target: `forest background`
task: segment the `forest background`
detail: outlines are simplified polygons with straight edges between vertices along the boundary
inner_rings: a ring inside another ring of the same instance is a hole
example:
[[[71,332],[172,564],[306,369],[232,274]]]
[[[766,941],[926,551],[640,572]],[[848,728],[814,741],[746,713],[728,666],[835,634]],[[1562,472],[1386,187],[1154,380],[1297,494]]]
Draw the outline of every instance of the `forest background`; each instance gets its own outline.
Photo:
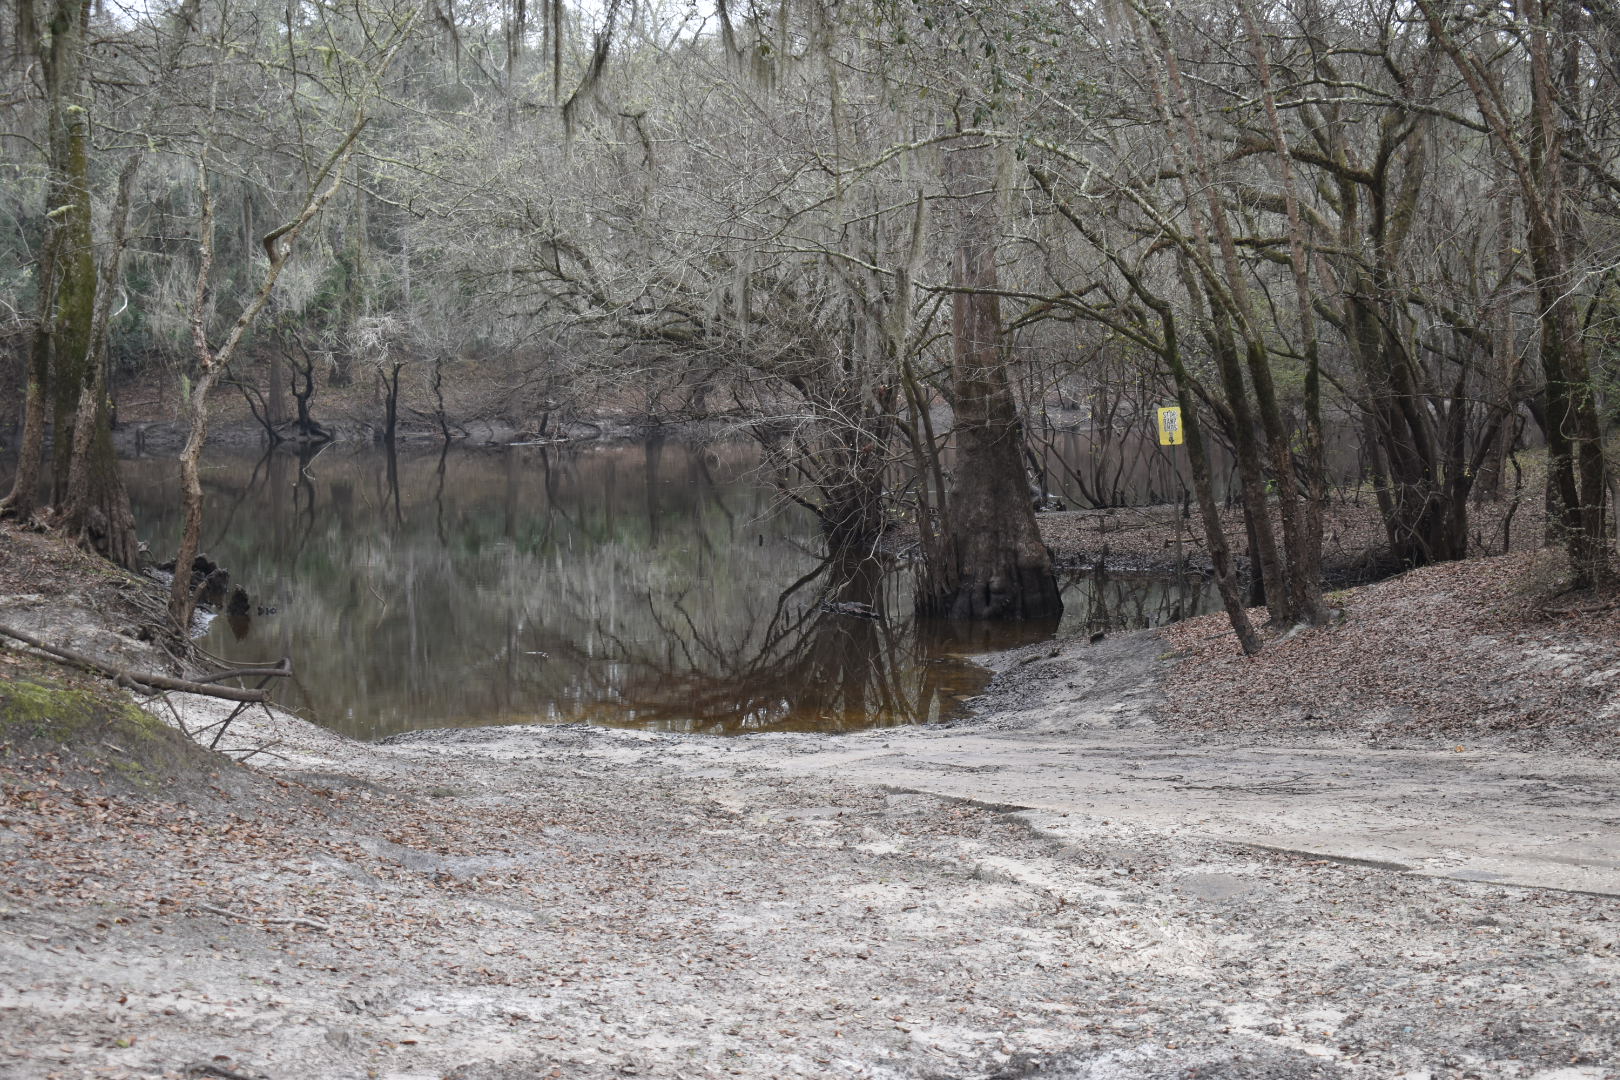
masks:
[[[919,609],[959,619],[1046,618],[1062,605],[1028,490],[1031,435],[1052,408],[1077,407],[1097,426],[1140,426],[1167,401],[1182,407],[1191,484],[1216,584],[1246,652],[1263,647],[1250,604],[1275,628],[1323,621],[1321,559],[1328,428],[1354,433],[1360,485],[1377,504],[1391,565],[1415,566],[1469,555],[1471,503],[1522,496],[1547,508],[1547,539],[1566,553],[1568,587],[1603,590],[1613,583],[1616,497],[1604,440],[1614,421],[1619,6],[1610,0],[1481,4],[1439,0],[1034,3],[1014,8],[923,0],[719,5],[510,3],[107,3],[7,0],[0,289],[11,380],[25,389],[11,516],[45,517],[120,564],[140,558],[111,439],[119,387],[156,385],[184,416],[182,567],[195,555],[202,508],[198,466],[215,389],[242,394],[269,441],[320,442],[320,402],[350,386],[373,387],[379,440],[415,426],[451,440],[468,415],[503,415],[542,437],[556,419],[626,409],[661,419],[725,415],[745,423],[791,477],[783,495],[815,508],[834,546],[868,545],[901,513],[918,523],[924,567]],[[1515,450],[1545,444],[1545,484],[1525,493]],[[184,621],[195,599],[179,574],[171,608]],[[1242,536],[1222,531],[1222,501],[1241,507]]]

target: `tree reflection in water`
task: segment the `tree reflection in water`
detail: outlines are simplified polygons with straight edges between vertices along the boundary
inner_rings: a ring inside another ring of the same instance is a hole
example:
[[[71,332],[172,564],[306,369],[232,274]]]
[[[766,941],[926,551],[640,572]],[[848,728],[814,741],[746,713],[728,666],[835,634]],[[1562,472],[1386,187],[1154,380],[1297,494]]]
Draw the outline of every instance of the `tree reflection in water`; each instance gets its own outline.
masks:
[[[1087,571],[1072,572],[1064,583],[1066,603],[1072,606],[1065,621],[1065,631],[1093,633],[1161,626],[1218,610],[1220,603],[1211,583],[1196,573],[1169,577],[1153,574],[1105,573],[1100,567]]]
[[[721,733],[772,730],[837,730],[948,719],[989,681],[989,673],[941,649],[938,636],[921,630],[911,618],[904,571],[893,560],[864,551],[834,551],[779,593],[761,631],[749,632],[744,646],[700,625],[686,608],[684,595],[645,598],[664,634],[651,648],[623,643],[620,661],[631,674],[616,688],[616,705],[637,722],[662,728]]]
[[[364,739],[421,727],[581,721],[699,731],[838,729],[945,719],[988,678],[961,655],[1052,633],[1050,625],[994,630],[916,624],[911,618],[910,567],[846,552],[825,556],[817,523],[800,509],[780,506],[753,446],[648,442],[563,450],[544,448],[402,452],[391,462],[381,450],[332,447],[315,455],[211,456],[204,472],[208,552],[251,589],[258,612],[247,628],[219,623],[202,644],[228,659],[263,662],[291,652],[299,678],[277,692],[312,719]],[[1102,581],[1086,576],[1068,585],[1069,625],[1163,622],[1170,600],[1164,583]],[[125,463],[142,536],[163,551],[178,526],[171,462],[147,459]],[[869,605],[882,619],[863,618],[838,605]]]

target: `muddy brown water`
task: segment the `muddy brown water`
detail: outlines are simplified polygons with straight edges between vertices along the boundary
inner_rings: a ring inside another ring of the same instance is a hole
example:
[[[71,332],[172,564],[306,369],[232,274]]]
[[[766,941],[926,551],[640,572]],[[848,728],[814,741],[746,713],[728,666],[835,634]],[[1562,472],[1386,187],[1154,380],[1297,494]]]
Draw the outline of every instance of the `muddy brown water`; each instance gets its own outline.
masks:
[[[892,559],[828,558],[812,515],[780,499],[752,444],[691,445],[651,441],[576,448],[532,447],[416,453],[333,446],[314,457],[218,451],[205,460],[205,550],[249,588],[255,605],[250,618],[215,620],[199,644],[221,659],[240,662],[292,657],[298,677],[276,688],[277,699],[326,726],[365,740],[431,727],[574,722],[728,734],[772,730],[839,730],[950,720],[990,679],[971,656],[1071,631],[1156,624],[1209,608],[1207,590],[1195,583],[1081,576],[1067,582],[1065,624],[984,629],[921,624],[911,616],[912,567]],[[179,526],[175,462],[146,458],[123,463],[142,535],[156,552],[172,550]],[[865,605],[882,618],[849,614]]]

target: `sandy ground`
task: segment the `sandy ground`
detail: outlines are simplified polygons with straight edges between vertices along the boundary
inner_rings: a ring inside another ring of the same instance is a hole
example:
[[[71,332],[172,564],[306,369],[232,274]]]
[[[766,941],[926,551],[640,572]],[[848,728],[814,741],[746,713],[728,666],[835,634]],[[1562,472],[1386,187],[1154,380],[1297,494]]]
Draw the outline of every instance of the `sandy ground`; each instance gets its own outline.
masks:
[[[1257,733],[1164,725],[1170,640],[1145,633],[1033,647],[998,657],[999,675],[972,718],[952,725],[829,736],[686,737],[571,727],[456,730],[361,745],[282,713],[248,712],[221,742],[250,768],[223,761],[155,794],[82,784],[51,755],[0,743],[0,1080],[190,1077],[260,1080],[803,1077],[939,1080],[1289,1080],[1293,1078],[1599,1080],[1620,1074],[1620,762],[1575,751],[1513,752],[1503,737],[1383,739],[1374,750],[1360,728]],[[40,536],[9,533],[0,564],[0,619],[148,671],[174,664],[173,644],[141,633],[149,597],[117,574],[78,572]],[[224,715],[220,701],[175,696],[155,712],[195,729]]]
[[[1620,1076],[1619,763],[1484,750],[1250,746],[1154,728],[1159,666],[1150,637],[1127,637],[1012,653],[975,719],[947,727],[836,736],[679,737],[577,728],[476,729],[358,745],[280,714],[237,721],[224,745],[265,751],[185,802],[89,797],[52,787],[48,769],[10,775],[0,838],[0,1077],[490,1078],[571,1077],[1176,1078],[1402,1077],[1585,1080]],[[180,700],[193,726],[221,706]]]

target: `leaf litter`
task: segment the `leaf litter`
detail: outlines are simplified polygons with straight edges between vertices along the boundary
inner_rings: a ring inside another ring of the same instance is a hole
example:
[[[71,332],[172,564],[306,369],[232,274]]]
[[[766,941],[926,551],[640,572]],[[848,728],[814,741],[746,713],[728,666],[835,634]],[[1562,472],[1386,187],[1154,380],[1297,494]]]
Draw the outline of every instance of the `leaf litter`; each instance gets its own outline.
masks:
[[[1385,1078],[1423,1069],[1436,1076],[1593,1080],[1611,1076],[1619,1041],[1620,903],[1607,897],[1408,876],[1109,821],[1062,843],[1035,832],[1017,811],[815,776],[783,776],[760,762],[837,743],[832,737],[732,741],[565,727],[464,731],[360,745],[279,712],[239,720],[243,745],[277,744],[245,767],[222,759],[154,794],[121,788],[47,750],[7,744],[0,772],[0,1078],[345,1078],[858,1077]],[[1484,587],[1433,576],[1352,598],[1347,623],[1276,647],[1267,668],[1233,658],[1210,621],[1171,631],[1210,671],[1200,692],[1260,717],[1241,695],[1289,693],[1288,662],[1358,625],[1420,618],[1411,589]],[[1522,610],[1519,624],[1481,628],[1545,650],[1569,642]],[[190,728],[219,719],[222,703],[174,696]],[[1316,679],[1346,678],[1353,664],[1323,656]]]

